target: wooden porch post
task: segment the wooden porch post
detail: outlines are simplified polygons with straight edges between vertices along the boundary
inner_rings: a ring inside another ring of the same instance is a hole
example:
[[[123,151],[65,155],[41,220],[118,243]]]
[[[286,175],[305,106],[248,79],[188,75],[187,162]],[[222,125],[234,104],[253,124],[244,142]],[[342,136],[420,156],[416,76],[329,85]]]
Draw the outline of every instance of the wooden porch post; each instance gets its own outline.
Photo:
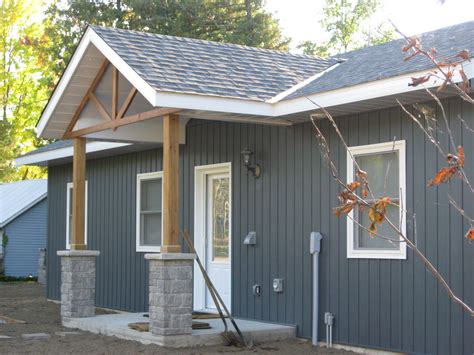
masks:
[[[168,114],[163,117],[163,196],[163,232],[162,245],[161,249],[162,253],[181,253],[181,248],[179,241],[179,116],[175,114]]]
[[[73,162],[73,185],[72,208],[72,223],[71,246],[71,250],[86,250],[85,239],[85,175],[86,153],[86,138],[78,137],[73,140],[74,145]]]

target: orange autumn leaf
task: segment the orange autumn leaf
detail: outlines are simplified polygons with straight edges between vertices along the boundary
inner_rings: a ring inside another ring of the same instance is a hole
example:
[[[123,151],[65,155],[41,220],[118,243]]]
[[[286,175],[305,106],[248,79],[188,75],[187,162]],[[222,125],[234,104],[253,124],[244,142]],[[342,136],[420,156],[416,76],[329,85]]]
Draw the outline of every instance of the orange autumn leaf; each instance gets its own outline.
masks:
[[[347,202],[342,205],[335,208],[334,209],[334,214],[338,217],[339,217],[341,213],[349,214],[351,212],[355,205],[355,203],[354,201],[351,201]]]
[[[465,157],[463,147],[458,145],[456,155],[451,153],[446,155],[446,160],[450,166],[441,168],[434,178],[427,183],[429,187],[440,185],[442,183],[447,183],[451,178],[454,175],[458,172],[460,168],[464,166]]]
[[[387,207],[391,202],[390,197],[383,197],[378,200],[373,204],[369,210],[368,215],[371,223],[368,229],[370,236],[374,236],[378,229],[377,225],[381,224],[385,219],[386,211]]]
[[[428,81],[429,81],[430,77],[430,75],[425,75],[427,76],[417,77],[413,77],[411,78],[412,82],[407,85],[410,86],[415,87]]]
[[[361,190],[362,197],[364,198],[368,196],[368,190],[364,188],[364,189]]]
[[[428,186],[430,187],[440,185],[441,183],[445,183],[449,181],[450,179],[455,173],[457,169],[454,167],[445,167],[438,171],[438,172],[433,179],[428,182]]]
[[[350,183],[347,185],[347,189],[352,192],[360,186],[362,184],[358,181],[353,181],[355,182]]]
[[[470,228],[465,235],[465,239],[466,238],[471,241],[474,241],[474,228]]]
[[[469,52],[467,49],[465,49],[463,50],[458,53],[457,53],[455,57],[458,57],[463,59],[464,60],[469,60],[470,57]]]

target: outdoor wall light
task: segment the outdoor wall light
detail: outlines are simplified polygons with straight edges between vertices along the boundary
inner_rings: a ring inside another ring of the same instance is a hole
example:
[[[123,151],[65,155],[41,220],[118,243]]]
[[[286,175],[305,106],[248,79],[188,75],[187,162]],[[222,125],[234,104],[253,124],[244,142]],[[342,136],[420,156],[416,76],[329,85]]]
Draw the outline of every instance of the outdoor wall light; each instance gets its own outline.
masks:
[[[260,177],[261,171],[260,166],[257,164],[252,164],[251,160],[251,156],[255,153],[247,148],[241,152],[241,154],[243,158],[244,165],[251,174],[256,178]]]

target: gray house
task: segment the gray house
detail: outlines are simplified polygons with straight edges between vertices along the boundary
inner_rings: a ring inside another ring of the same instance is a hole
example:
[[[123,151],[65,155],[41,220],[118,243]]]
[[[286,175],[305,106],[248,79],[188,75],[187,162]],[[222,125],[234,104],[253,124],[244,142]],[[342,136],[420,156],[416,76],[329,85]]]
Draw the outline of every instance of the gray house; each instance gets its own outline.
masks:
[[[8,241],[4,251],[0,244],[0,251],[3,255],[3,262],[4,272],[6,276],[22,277],[34,276],[38,276],[39,249],[46,247],[47,239],[48,206],[47,199],[47,180],[26,180],[7,184],[0,184],[0,236],[6,235]]]
[[[420,87],[409,86],[410,78],[426,74],[433,65],[421,56],[405,62],[402,39],[327,59],[213,42],[89,26],[49,102],[37,127],[40,137],[61,140],[17,159],[18,164],[48,166],[48,299],[61,300],[61,273],[70,272],[68,258],[95,260],[95,291],[90,293],[92,305],[137,312],[150,310],[152,332],[165,336],[186,333],[187,318],[180,318],[182,329],[172,329],[156,315],[161,312],[171,319],[178,319],[173,307],[160,303],[155,271],[167,267],[167,257],[183,267],[194,267],[194,276],[190,280],[192,299],[183,294],[183,309],[212,311],[214,307],[197,266],[188,263],[179,230],[188,230],[212,280],[235,316],[297,326],[297,336],[309,338],[312,332],[312,256],[309,250],[311,231],[323,234],[320,258],[319,303],[319,340],[325,339],[324,312],[334,314],[333,341],[341,344],[428,354],[472,354],[474,350],[474,319],[455,304],[404,242],[393,246],[371,237],[344,217],[335,217],[330,209],[338,205],[339,185],[333,180],[320,151],[310,120],[311,114],[327,136],[338,170],[351,182],[354,166],[322,112],[308,98],[329,110],[334,115],[355,156],[381,186],[380,165],[391,164],[398,173],[390,175],[391,197],[403,200],[408,212],[417,216],[416,236],[412,218],[405,218],[399,209],[392,211],[408,235],[443,274],[458,295],[474,306],[474,247],[463,237],[469,225],[446,201],[447,186],[427,187],[426,183],[445,163],[432,144],[397,104],[396,98],[409,106],[420,102],[440,119],[439,109],[424,89],[440,85],[432,79]],[[474,176],[473,135],[457,117],[461,114],[466,124],[474,127],[474,108],[447,89],[441,95],[454,134],[466,151],[465,170]],[[466,48],[474,53],[474,21],[420,35],[425,48],[435,47],[440,55],[452,54]],[[457,182],[450,185],[450,193],[471,216],[474,212],[471,193]],[[76,312],[63,302],[63,318],[90,315],[90,308]],[[474,78],[473,61],[463,63],[467,77]],[[447,137],[441,134],[439,140],[447,146]]]

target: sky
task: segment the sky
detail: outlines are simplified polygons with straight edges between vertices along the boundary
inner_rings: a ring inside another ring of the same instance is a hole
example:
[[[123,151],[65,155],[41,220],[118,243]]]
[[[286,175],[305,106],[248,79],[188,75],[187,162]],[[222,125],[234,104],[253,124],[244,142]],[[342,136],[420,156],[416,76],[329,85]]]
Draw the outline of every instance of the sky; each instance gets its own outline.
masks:
[[[381,0],[380,10],[375,14],[371,20],[375,25],[390,19],[405,35],[413,35],[464,22],[474,20],[474,0],[447,0],[443,3],[439,0]],[[278,18],[284,35],[292,38],[291,48],[293,52],[298,52],[295,47],[304,40],[321,41],[327,40],[327,34],[320,28],[319,21],[322,16],[322,8],[325,2],[324,0],[266,0],[265,8]]]

